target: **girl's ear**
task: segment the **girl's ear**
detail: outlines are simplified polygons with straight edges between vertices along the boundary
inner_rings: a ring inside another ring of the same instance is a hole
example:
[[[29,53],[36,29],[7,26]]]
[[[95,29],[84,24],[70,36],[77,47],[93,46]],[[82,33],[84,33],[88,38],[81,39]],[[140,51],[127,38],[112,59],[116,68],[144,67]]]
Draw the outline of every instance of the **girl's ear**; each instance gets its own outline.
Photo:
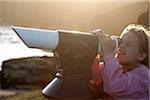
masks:
[[[146,53],[140,53],[138,57],[138,60],[141,61],[145,59],[146,57]]]

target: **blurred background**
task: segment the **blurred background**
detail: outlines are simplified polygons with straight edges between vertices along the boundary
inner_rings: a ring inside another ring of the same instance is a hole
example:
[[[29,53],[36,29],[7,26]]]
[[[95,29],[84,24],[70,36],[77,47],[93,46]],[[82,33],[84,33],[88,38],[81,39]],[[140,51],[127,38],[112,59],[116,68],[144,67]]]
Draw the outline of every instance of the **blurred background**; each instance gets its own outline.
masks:
[[[93,29],[97,28],[101,28],[107,32],[108,33],[117,34],[121,32],[128,24],[135,23],[147,25],[149,24],[149,19],[148,21],[149,15],[149,1],[147,0],[77,0],[79,1],[73,0],[3,0],[1,1],[0,2],[0,23],[3,24],[18,25],[23,26],[42,27],[40,28],[57,29],[59,28],[64,29],[68,29],[82,31],[90,31]]]
[[[45,99],[41,94],[41,88],[51,79],[54,74],[56,65],[54,60],[52,57],[52,53],[47,51],[32,49],[27,48],[22,42],[16,35],[10,26],[12,25],[34,27],[38,28],[53,29],[63,29],[81,31],[85,32],[89,32],[95,28],[99,28],[103,29],[107,33],[112,34],[119,35],[124,28],[128,25],[133,23],[134,24],[141,24],[149,27],[149,16],[150,6],[149,8],[150,0],[77,0],[79,1],[73,0],[0,0],[0,66],[0,78],[1,82],[0,99],[5,100],[21,100],[19,99],[26,100],[41,100]]]

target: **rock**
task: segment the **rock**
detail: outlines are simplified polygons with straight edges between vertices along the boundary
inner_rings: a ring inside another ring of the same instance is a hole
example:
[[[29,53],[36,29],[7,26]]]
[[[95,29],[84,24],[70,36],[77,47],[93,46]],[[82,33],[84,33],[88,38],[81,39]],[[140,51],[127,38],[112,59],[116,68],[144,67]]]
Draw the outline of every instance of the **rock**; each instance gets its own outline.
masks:
[[[52,78],[56,70],[56,66],[55,61],[53,58],[43,57],[37,58],[39,57],[36,57],[32,58],[28,58],[12,60],[6,61],[3,63],[1,75],[1,87],[3,88],[14,87],[18,87],[23,86],[21,87],[28,86],[42,86]]]

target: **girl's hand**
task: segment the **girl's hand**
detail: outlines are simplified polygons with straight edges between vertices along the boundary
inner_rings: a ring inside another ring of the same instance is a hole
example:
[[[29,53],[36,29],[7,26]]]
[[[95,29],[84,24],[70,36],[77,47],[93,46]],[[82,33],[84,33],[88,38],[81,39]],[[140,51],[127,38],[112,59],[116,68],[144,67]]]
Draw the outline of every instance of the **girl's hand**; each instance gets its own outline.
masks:
[[[96,29],[90,32],[99,38],[100,45],[101,44],[102,45],[103,53],[105,54],[109,53],[113,53],[116,46],[116,45],[115,41],[111,39],[111,36],[105,33],[104,32],[104,31],[100,29]]]
[[[103,30],[99,29],[94,29],[96,30],[91,31],[91,33],[98,37],[99,39],[103,39],[107,36],[106,35]]]

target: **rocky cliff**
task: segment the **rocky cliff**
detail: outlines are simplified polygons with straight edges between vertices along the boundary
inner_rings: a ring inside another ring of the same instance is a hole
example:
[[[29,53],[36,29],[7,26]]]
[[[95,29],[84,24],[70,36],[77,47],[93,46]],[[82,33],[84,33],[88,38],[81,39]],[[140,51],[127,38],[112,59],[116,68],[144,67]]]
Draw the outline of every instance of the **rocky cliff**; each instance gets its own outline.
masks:
[[[7,88],[11,87],[16,88],[28,88],[30,86],[34,87],[39,86],[43,86],[52,78],[55,73],[56,69],[56,66],[54,58],[44,57],[33,57],[31,58],[17,59],[6,61],[3,64],[1,74],[1,87],[3,88]]]

